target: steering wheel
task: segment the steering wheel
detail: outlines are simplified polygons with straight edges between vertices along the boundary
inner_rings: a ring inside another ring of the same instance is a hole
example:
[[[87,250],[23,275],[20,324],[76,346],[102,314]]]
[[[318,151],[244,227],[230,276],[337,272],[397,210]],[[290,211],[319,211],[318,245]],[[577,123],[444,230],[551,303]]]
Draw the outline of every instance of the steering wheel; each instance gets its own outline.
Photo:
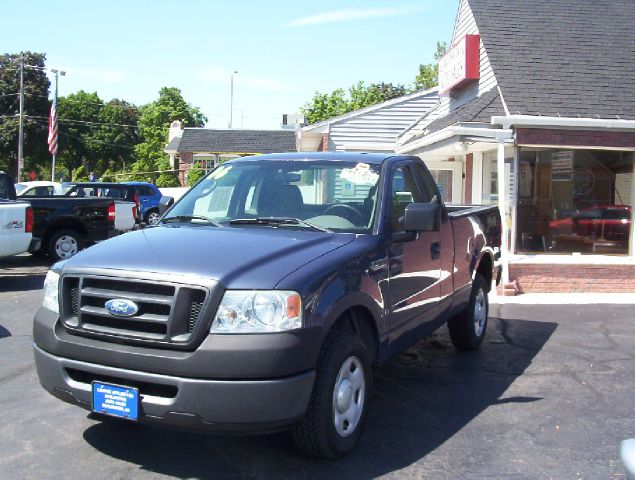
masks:
[[[361,225],[365,223],[365,218],[362,212],[361,212],[356,208],[350,205],[346,204],[336,204],[327,208],[321,215],[335,215],[340,216],[350,221],[357,226]],[[341,210],[342,214],[333,213],[338,209]]]

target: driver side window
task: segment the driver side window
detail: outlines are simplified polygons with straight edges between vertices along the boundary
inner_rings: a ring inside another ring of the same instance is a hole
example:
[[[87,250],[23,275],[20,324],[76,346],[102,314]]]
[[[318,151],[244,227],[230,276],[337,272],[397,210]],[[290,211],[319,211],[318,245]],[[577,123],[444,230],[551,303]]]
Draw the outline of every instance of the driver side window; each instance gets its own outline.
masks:
[[[391,184],[391,206],[389,214],[389,221],[390,227],[393,232],[403,231],[403,220],[405,209],[410,203],[423,201],[410,170],[407,167],[403,166],[395,169],[393,173]]]

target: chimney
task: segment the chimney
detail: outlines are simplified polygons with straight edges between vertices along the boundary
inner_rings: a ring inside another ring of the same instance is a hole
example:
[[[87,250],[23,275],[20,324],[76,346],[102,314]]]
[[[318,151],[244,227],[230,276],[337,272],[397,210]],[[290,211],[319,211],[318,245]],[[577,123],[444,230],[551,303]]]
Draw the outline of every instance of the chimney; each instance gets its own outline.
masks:
[[[183,123],[180,121],[176,120],[172,122],[170,126],[169,131],[168,143],[173,139],[177,137],[182,137],[183,131]]]

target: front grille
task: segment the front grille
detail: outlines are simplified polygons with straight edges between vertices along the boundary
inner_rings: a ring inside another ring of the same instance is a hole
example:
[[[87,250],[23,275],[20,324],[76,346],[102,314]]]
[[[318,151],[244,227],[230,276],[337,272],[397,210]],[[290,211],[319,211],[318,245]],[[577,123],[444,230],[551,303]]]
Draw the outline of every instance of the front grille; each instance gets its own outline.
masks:
[[[192,296],[190,306],[189,315],[188,330],[190,333],[193,332],[204,305],[205,296],[203,291],[196,291]]]
[[[133,279],[86,275],[70,275],[64,275],[62,282],[62,320],[65,326],[74,333],[102,337],[107,340],[116,341],[128,338],[131,342],[158,343],[169,346],[182,346],[191,345],[196,332],[204,317],[205,308],[209,304],[210,292],[208,287],[150,279]],[[137,306],[137,312],[130,316],[113,315],[106,308],[106,302],[115,299],[129,300]]]

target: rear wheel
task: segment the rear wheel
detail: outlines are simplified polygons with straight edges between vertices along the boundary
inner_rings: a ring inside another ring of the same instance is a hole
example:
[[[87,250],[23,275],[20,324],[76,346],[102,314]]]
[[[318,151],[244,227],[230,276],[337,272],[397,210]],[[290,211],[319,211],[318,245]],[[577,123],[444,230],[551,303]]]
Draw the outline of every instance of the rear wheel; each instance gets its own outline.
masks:
[[[81,235],[77,231],[69,229],[63,229],[55,232],[50,238],[48,245],[49,255],[55,260],[63,260],[72,257],[82,249],[83,243]]]
[[[466,351],[475,350],[479,348],[486,333],[488,316],[488,298],[485,278],[479,274],[476,274],[473,282],[472,289],[468,306],[466,310],[453,318],[448,322],[451,339],[456,349]]]
[[[359,440],[366,418],[368,398],[372,387],[369,352],[363,341],[351,333],[344,331],[337,331],[328,339],[319,361],[315,383],[310,403],[304,418],[293,427],[292,432],[294,440],[299,449],[312,456],[320,458],[335,459],[351,451]]]

